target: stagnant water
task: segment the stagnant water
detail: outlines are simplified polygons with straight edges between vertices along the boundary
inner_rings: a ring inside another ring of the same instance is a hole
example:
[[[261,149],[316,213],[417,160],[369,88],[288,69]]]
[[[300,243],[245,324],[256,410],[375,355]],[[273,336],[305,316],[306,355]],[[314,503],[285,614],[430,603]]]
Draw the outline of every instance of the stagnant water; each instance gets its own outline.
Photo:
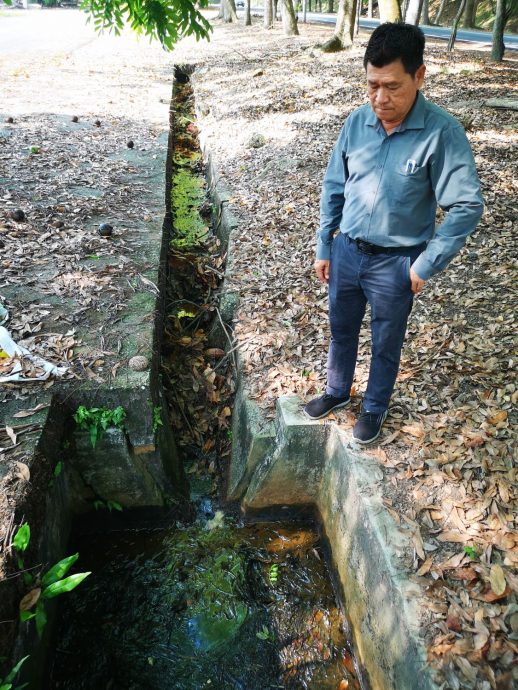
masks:
[[[280,688],[331,690],[359,689],[344,631],[344,621],[335,599],[316,530],[304,527],[266,522],[239,528],[217,516],[205,525],[167,529],[117,532],[76,537],[71,549],[79,551],[81,570],[92,570],[92,575],[61,601],[55,651],[47,688],[76,690],[199,690],[203,688],[253,690]]]

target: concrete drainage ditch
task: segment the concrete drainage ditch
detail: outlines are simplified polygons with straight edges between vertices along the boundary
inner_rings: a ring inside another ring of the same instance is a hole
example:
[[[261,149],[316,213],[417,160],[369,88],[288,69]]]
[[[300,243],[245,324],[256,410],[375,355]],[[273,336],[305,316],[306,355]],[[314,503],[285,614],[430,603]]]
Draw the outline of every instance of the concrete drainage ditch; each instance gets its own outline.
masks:
[[[266,687],[296,687],[321,688],[370,687],[374,690],[433,690],[435,686],[427,667],[424,642],[419,631],[420,592],[398,564],[404,539],[382,503],[379,485],[383,478],[374,460],[357,452],[349,436],[330,424],[311,422],[302,415],[298,398],[280,398],[274,423],[264,420],[260,409],[246,396],[246,384],[237,368],[238,388],[234,407],[232,429],[233,444],[226,500],[240,504],[248,522],[309,511],[315,514],[327,549],[312,535],[311,548],[327,551],[350,621],[359,665],[350,664],[342,684],[336,669],[323,680],[284,676],[283,685]],[[38,549],[38,563],[53,563],[66,555],[71,523],[77,514],[85,515],[95,501],[120,503],[126,509],[112,520],[112,526],[123,531],[140,524],[146,541],[153,541],[148,522],[139,522],[139,513],[128,509],[153,508],[152,516],[173,525],[188,505],[188,487],[169,424],[153,425],[153,410],[158,410],[164,422],[167,416],[160,364],[168,274],[167,259],[173,223],[169,204],[176,132],[171,128],[166,169],[166,208],[158,275],[158,294],[153,332],[153,359],[151,369],[122,390],[104,390],[53,400],[38,449],[55,467],[66,449],[68,460],[66,470],[52,480],[40,513],[43,525]],[[27,668],[31,688],[50,687],[78,687],[60,679],[60,684],[50,685],[43,672],[56,635],[56,607],[51,605],[44,637],[40,643],[33,626],[21,625],[13,656],[14,660],[31,653]],[[129,412],[123,429],[108,429],[93,452],[86,432],[70,432],[67,423],[78,404],[100,404],[109,408],[121,404]],[[201,134],[201,143],[218,234],[223,244],[228,246],[228,268],[232,265],[232,235],[238,225],[228,208],[230,192],[223,184]],[[224,324],[232,320],[240,295],[225,291],[224,282],[220,290],[220,319],[213,325],[213,344],[229,349]],[[252,687],[235,678],[235,669],[218,687]],[[190,80],[190,68],[176,70],[176,84]],[[350,657],[346,642],[340,652],[336,636],[327,648]],[[248,560],[246,568],[262,568],[249,563],[265,562],[264,552]],[[105,535],[89,540],[87,550],[106,539]],[[265,571],[259,590],[271,576],[272,570]],[[261,631],[266,640],[271,633],[268,622]],[[234,552],[245,553],[239,543],[232,541]],[[264,690],[262,686],[255,676],[253,690]],[[329,611],[332,606],[328,598],[320,608]],[[146,661],[152,667],[156,660],[151,654]]]

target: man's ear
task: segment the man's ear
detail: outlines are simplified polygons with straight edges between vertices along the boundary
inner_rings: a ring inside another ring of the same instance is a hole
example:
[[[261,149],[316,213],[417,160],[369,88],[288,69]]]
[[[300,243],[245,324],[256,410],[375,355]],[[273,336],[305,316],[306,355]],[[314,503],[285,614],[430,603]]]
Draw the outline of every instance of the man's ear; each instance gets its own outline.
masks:
[[[425,73],[426,71],[426,67],[423,63],[416,71],[415,75],[416,85],[418,89],[423,85]]]

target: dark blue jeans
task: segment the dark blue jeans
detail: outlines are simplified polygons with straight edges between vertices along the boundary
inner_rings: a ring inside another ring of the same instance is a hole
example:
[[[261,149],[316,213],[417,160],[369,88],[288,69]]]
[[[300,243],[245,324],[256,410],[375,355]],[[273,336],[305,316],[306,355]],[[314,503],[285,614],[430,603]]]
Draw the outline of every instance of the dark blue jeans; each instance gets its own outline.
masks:
[[[347,397],[350,393],[357,357],[359,334],[367,303],[371,306],[371,363],[367,388],[363,403],[364,410],[379,413],[387,410],[399,367],[401,351],[413,300],[409,270],[411,265],[424,249],[423,245],[406,249],[399,249],[394,253],[367,254],[362,252],[354,242],[340,231],[333,242],[330,268],[329,291],[329,313],[331,333],[331,341],[327,366],[327,393],[337,397]]]

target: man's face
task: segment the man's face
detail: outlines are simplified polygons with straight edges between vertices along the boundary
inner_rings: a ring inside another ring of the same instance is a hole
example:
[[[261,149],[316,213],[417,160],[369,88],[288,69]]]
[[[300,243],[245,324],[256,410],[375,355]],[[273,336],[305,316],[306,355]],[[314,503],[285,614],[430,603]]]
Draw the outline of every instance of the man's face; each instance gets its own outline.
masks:
[[[406,72],[400,59],[399,59],[383,67],[376,67],[369,63],[366,69],[369,100],[372,108],[382,123],[394,127],[402,122],[414,103],[418,89],[422,86],[426,66],[419,67],[414,77]]]

